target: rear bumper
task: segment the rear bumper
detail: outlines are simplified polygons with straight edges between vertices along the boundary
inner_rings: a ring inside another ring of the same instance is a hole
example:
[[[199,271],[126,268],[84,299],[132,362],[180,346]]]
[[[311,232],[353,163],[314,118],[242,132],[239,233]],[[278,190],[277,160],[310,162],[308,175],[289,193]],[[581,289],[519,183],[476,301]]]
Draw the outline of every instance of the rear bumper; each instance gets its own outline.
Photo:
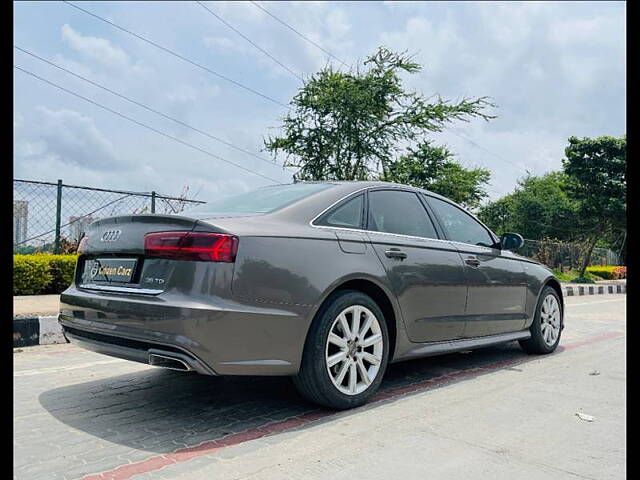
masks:
[[[64,337],[71,342],[85,349],[99,353],[141,363],[150,364],[150,354],[163,355],[181,360],[189,369],[205,375],[216,375],[211,369],[188,352],[169,346],[142,341],[124,337],[102,334],[69,326],[64,322],[68,317],[60,316],[59,321],[62,325]]]
[[[69,341],[87,349],[108,355],[149,364],[149,351],[170,352],[171,356],[178,356],[196,372],[212,375],[295,375],[299,369],[308,325],[308,307],[298,306],[253,304],[207,296],[186,295],[171,291],[156,295],[139,295],[94,291],[70,287],[61,296],[59,321]]]

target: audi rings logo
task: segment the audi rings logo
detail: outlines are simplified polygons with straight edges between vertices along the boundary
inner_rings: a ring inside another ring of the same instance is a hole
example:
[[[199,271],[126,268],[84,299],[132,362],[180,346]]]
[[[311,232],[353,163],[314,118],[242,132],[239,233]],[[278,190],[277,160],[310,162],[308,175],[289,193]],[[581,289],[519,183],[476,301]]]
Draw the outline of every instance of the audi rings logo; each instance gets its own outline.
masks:
[[[118,240],[121,234],[121,230],[107,230],[102,234],[101,239],[102,242],[114,242]]]

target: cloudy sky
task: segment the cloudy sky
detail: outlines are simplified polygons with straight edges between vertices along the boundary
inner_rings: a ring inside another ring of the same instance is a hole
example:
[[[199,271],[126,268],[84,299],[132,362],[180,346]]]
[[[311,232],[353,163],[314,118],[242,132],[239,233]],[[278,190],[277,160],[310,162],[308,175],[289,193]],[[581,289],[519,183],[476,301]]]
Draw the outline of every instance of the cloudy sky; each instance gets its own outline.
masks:
[[[306,77],[326,64],[329,56],[249,2],[206,2],[206,6],[297,74],[285,70],[195,2],[77,2],[81,6],[265,96],[257,95],[170,55],[62,2],[19,2],[14,4],[14,42],[17,46],[253,154],[249,155],[141,108],[14,49],[15,65],[199,149],[194,149],[131,122],[14,69],[14,177],[48,181],[64,178],[64,183],[177,194],[186,186],[204,200],[291,178],[291,172],[282,168],[282,157],[273,162],[263,149],[263,137],[276,133],[287,104],[301,84],[296,75]],[[492,199],[511,191],[526,170],[538,175],[559,168],[568,136],[622,135],[626,132],[625,7],[624,2],[259,2],[262,6],[348,64],[358,63],[380,46],[413,52],[424,71],[405,79],[408,86],[429,96],[435,94],[454,100],[462,97],[490,96],[497,105],[495,121],[459,122],[433,139],[453,149],[462,165],[488,167],[492,173],[490,192]],[[261,174],[257,176],[223,161],[219,157]]]

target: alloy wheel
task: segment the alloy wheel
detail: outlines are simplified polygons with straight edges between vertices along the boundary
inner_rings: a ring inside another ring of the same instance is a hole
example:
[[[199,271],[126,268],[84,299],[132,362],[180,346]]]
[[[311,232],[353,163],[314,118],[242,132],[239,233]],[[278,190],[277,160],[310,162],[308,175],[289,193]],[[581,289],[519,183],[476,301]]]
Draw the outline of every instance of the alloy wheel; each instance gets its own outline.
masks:
[[[548,294],[544,300],[540,312],[540,322],[542,338],[547,346],[553,346],[556,342],[560,333],[560,308],[557,300],[554,295]]]
[[[356,395],[365,391],[378,375],[384,352],[383,336],[378,319],[370,310],[361,305],[352,305],[341,312],[335,319],[330,329],[326,344],[325,355],[326,366],[333,385],[341,392],[348,395]]]

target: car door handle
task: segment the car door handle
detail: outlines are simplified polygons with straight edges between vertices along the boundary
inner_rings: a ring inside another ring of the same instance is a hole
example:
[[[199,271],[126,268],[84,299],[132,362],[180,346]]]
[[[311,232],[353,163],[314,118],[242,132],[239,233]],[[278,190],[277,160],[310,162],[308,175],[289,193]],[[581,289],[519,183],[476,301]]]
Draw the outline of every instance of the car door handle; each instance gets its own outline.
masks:
[[[478,266],[479,266],[481,262],[475,257],[474,256],[470,256],[465,259],[465,263],[468,265],[477,267]]]
[[[389,248],[391,249],[385,251],[385,254],[388,258],[392,258],[403,259],[407,258],[407,253],[396,248]]]

